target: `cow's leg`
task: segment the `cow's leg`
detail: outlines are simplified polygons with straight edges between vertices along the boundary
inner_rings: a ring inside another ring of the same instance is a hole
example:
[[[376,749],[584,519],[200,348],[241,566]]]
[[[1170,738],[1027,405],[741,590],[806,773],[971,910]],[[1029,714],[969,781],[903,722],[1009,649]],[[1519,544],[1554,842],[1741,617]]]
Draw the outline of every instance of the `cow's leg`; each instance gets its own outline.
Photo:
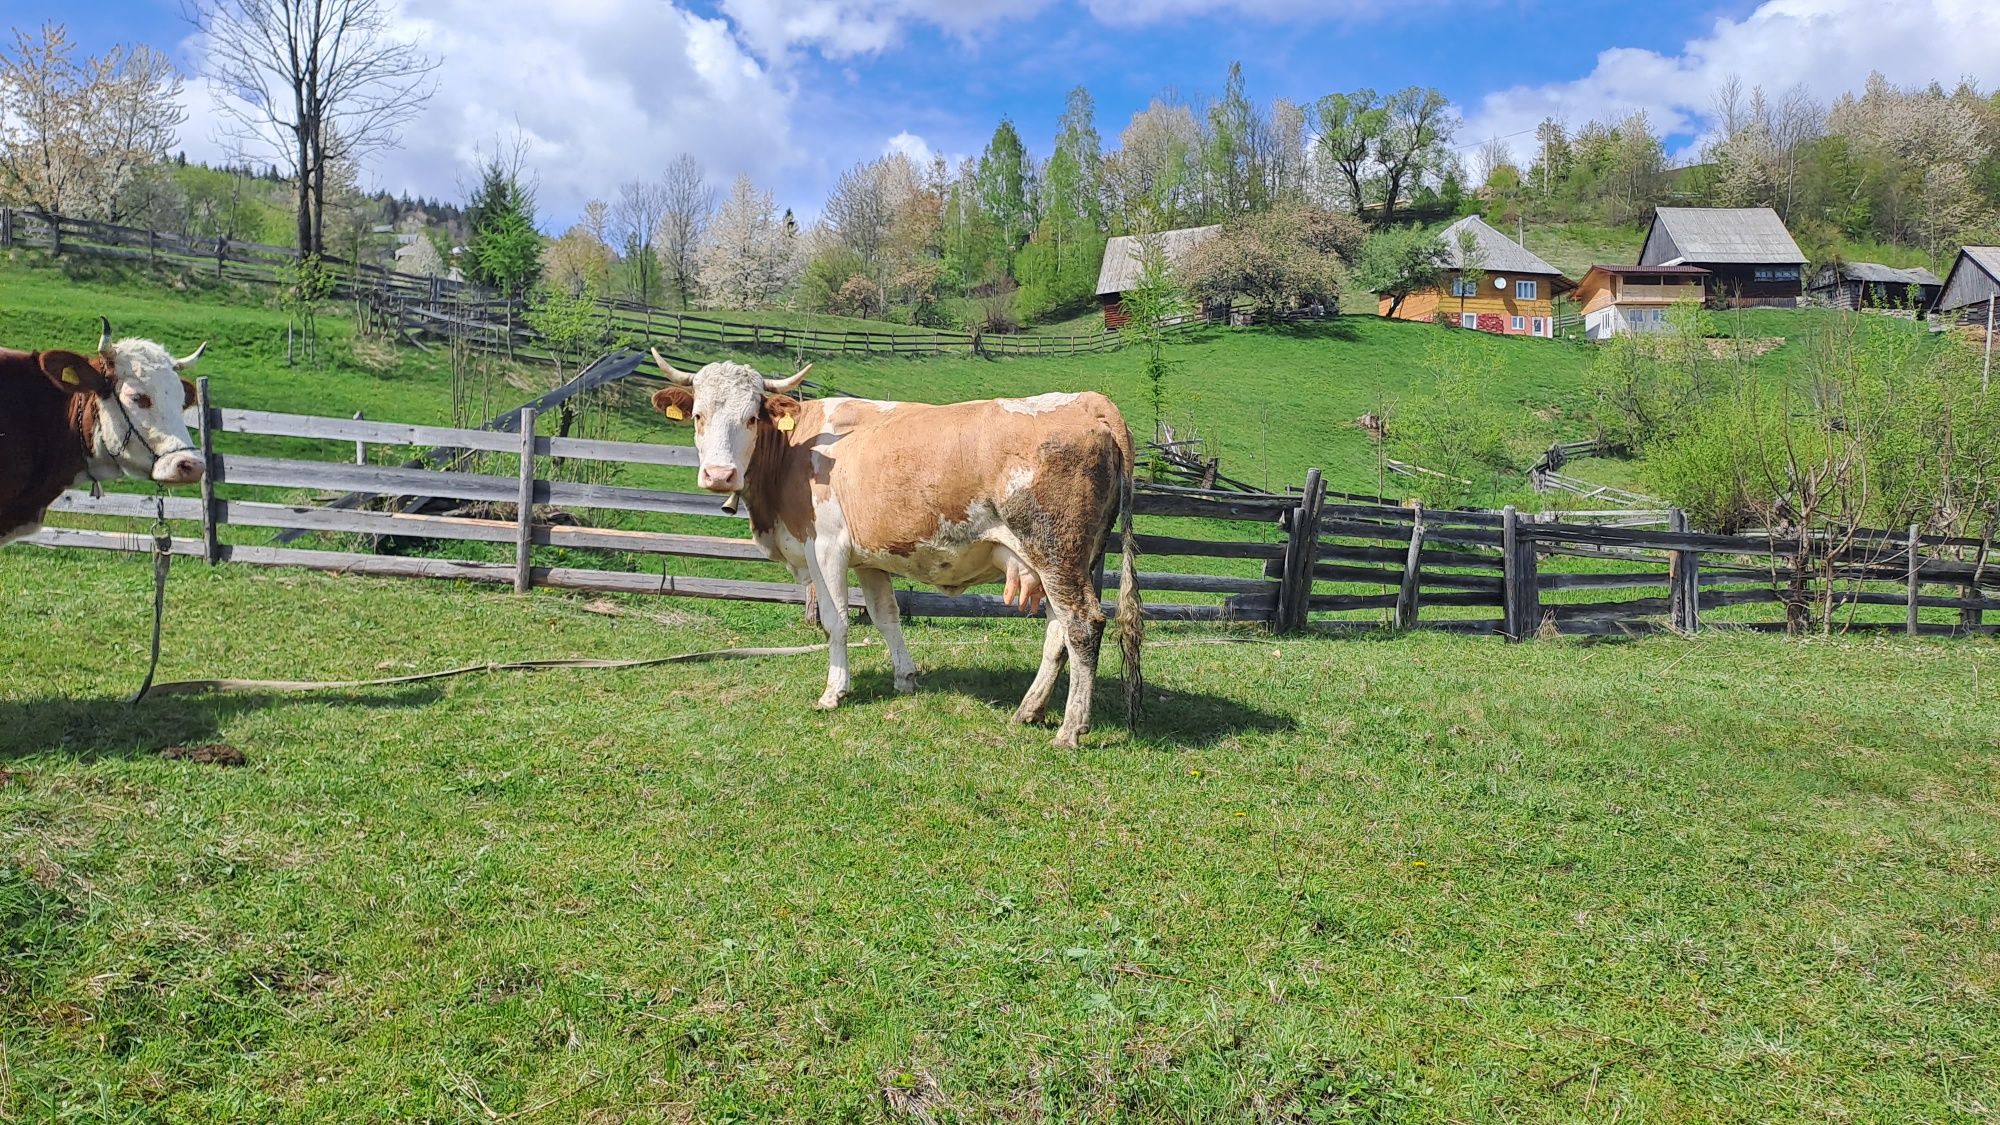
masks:
[[[886,572],[872,569],[861,569],[856,572],[864,594],[868,614],[880,632],[889,650],[894,671],[894,684],[896,692],[907,694],[915,691],[917,686],[917,668],[906,647],[901,627],[899,611],[890,577]]]
[[[814,706],[822,710],[833,710],[849,692],[851,685],[846,641],[848,628],[847,595],[848,552],[845,546],[830,538],[817,539],[806,556],[817,588],[820,624],[827,636],[829,665],[826,689]]]
[[[11,530],[0,531],[0,547],[31,537],[42,529],[42,525],[37,517],[13,527]],[[0,527],[5,527],[9,521],[0,518]]]
[[[1038,722],[1042,719],[1059,674],[1067,655],[1067,629],[1051,604],[1048,608],[1048,624],[1038,671],[1013,718],[1013,722],[1022,724]]]
[[[825,633],[825,628],[820,619],[817,586],[808,569],[803,566],[793,567],[794,576],[804,591],[804,619],[807,625]]]
[[[1105,623],[1100,602],[1085,582],[1048,582],[1046,574],[1044,582],[1053,611],[1052,626],[1060,626],[1069,657],[1069,688],[1063,721],[1053,742],[1057,747],[1076,748],[1082,735],[1089,730],[1097,662]]]

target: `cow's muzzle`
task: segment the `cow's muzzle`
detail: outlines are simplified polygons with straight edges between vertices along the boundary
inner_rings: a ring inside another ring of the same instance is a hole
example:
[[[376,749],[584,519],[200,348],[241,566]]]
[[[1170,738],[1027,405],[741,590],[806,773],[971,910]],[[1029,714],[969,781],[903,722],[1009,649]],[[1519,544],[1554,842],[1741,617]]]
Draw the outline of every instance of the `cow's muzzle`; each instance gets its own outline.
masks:
[[[699,475],[699,485],[710,492],[727,493],[740,491],[742,484],[741,475],[735,467],[702,466]]]
[[[156,461],[152,471],[152,479],[158,483],[172,485],[187,485],[200,481],[204,474],[204,463],[199,454],[191,450],[183,450],[167,454]]]

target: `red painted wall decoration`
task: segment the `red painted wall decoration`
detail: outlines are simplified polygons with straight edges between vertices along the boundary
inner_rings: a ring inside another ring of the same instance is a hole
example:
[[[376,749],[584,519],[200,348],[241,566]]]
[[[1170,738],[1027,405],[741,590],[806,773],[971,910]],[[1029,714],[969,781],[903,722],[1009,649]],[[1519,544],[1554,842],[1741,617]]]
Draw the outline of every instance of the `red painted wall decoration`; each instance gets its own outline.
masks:
[[[1500,314],[1480,313],[1477,319],[1477,327],[1479,331],[1504,334],[1506,331],[1507,319]]]

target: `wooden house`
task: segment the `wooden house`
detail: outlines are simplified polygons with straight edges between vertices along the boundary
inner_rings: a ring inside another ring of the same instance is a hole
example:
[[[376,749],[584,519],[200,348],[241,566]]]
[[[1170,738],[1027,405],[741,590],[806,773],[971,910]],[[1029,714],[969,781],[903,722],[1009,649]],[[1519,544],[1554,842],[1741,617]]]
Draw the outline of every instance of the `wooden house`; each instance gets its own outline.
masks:
[[[1658,207],[1637,263],[1642,266],[1691,265],[1708,270],[1705,301],[1713,307],[1795,307],[1800,303],[1806,259],[1774,210],[1767,208],[1694,208]]]
[[[1593,265],[1579,284],[1574,298],[1582,308],[1586,337],[1596,342],[1623,334],[1660,332],[1668,329],[1667,311],[1678,302],[1702,303],[1709,271],[1697,266],[1624,266]]]
[[[1219,225],[1165,231],[1149,236],[1130,235],[1111,238],[1106,245],[1096,292],[1103,313],[1105,327],[1110,330],[1122,329],[1129,322],[1121,303],[1122,294],[1137,284],[1143,268],[1142,239],[1156,239],[1170,267],[1180,265],[1193,250],[1218,236],[1223,228]]]
[[[1439,288],[1406,296],[1399,303],[1386,296],[1379,299],[1379,315],[1414,321],[1442,320],[1469,328],[1501,334],[1553,337],[1554,333],[1554,297],[1575,287],[1562,272],[1475,216],[1468,216],[1447,227],[1437,236],[1446,248],[1451,268]],[[1470,234],[1472,265],[1481,274],[1476,280],[1466,276],[1467,264],[1463,234]]]
[[[1996,306],[2000,306],[2000,246],[1969,246],[1961,249],[1931,309],[1931,321],[1934,327],[1975,323],[1983,326],[1993,324]]]
[[[1808,295],[1819,303],[1847,310],[1874,309],[1897,309],[1924,310],[1935,302],[1942,288],[1942,282],[1925,268],[1898,269],[1874,263],[1836,263],[1821,268],[1808,288]]]

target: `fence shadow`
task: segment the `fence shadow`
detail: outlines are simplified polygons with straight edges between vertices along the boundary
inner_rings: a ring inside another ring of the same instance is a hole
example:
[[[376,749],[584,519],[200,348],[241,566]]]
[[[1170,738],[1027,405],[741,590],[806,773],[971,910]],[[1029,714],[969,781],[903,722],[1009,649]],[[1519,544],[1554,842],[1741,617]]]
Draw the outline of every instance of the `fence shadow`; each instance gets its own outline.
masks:
[[[70,698],[0,701],[0,763],[44,756],[80,761],[138,757],[177,747],[195,747],[219,741],[230,722],[240,715],[275,707],[302,705],[387,709],[424,706],[442,697],[437,687],[424,686],[392,691],[300,694],[282,693],[166,697],[131,706],[122,698]]]
[[[1176,690],[1149,679],[1146,689],[1146,715],[1139,726],[1139,736],[1184,748],[1205,747],[1240,734],[1285,732],[1297,728],[1294,717],[1261,710],[1224,695]],[[1033,664],[1018,670],[997,671],[962,667],[925,668],[921,672],[919,694],[945,692],[961,695],[1011,713],[1019,704],[1034,676]],[[1100,672],[1093,708],[1093,726],[1107,731],[1124,725],[1123,696],[1117,674]],[[891,673],[879,670],[856,671],[851,699],[862,703],[895,699]],[[1067,672],[1052,694],[1047,720],[1051,731],[1060,718],[1068,688]]]

